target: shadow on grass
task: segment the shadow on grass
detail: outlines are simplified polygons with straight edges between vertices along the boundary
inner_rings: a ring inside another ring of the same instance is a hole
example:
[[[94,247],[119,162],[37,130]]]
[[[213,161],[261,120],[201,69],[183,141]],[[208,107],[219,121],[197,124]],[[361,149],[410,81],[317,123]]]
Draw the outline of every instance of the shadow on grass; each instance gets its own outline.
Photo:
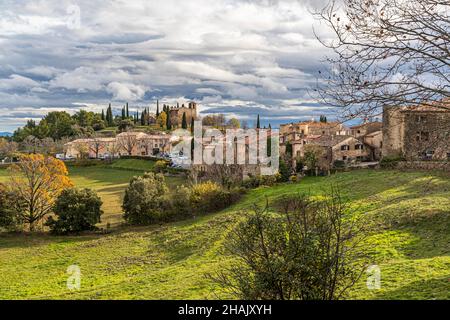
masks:
[[[395,299],[408,300],[421,299],[419,300],[444,299],[450,299],[450,270],[448,275],[443,277],[426,280],[416,281],[400,288],[383,293],[376,296],[376,299],[391,300]]]
[[[434,212],[420,216],[410,220],[405,221],[399,225],[397,229],[409,232],[415,240],[399,250],[403,252],[406,257],[413,259],[431,258],[444,255],[450,255],[450,211],[434,211]]]

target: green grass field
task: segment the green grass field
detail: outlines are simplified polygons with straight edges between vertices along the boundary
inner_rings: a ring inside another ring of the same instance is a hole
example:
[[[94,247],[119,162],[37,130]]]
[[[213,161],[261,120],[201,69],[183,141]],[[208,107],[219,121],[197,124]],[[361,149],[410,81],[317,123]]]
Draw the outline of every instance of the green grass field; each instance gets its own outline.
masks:
[[[362,170],[338,174],[331,177],[309,177],[296,184],[284,184],[269,188],[263,187],[250,191],[239,203],[222,212],[181,222],[146,227],[120,228],[110,234],[62,237],[47,235],[0,235],[0,299],[211,299],[228,297],[206,278],[205,274],[213,272],[232,262],[231,258],[220,253],[223,237],[239,218],[241,209],[288,193],[307,192],[313,195],[319,195],[333,183],[338,183],[354,209],[367,216],[375,230],[367,241],[367,249],[381,270],[381,290],[368,290],[365,285],[365,276],[350,292],[350,299],[450,299],[450,176],[441,173]],[[129,177],[136,173],[108,168],[96,173],[92,167],[71,170],[71,175],[78,186],[88,186],[97,189],[104,199],[120,192]],[[67,267],[73,264],[79,265],[82,275],[80,291],[71,291],[66,288]]]
[[[145,171],[149,171],[153,168],[154,162],[150,161],[133,159],[119,159],[108,165],[99,165],[83,167],[69,166],[69,175],[76,187],[90,188],[96,191],[103,201],[102,208],[104,212],[100,226],[105,226],[108,222],[112,226],[118,225],[122,220],[122,211],[121,207],[124,191],[128,183],[133,176],[140,175]],[[184,178],[175,176],[165,178],[170,188],[184,183]],[[4,182],[8,180],[8,172],[4,169],[0,169],[0,182]]]

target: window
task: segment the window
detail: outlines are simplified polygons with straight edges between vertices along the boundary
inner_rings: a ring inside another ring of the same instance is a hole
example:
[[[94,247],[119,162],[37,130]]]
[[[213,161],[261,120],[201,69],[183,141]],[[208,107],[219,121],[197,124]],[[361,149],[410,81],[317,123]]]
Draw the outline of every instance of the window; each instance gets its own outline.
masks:
[[[323,136],[325,133],[325,131],[322,131]]]
[[[363,145],[361,144],[355,144],[355,150],[363,150]]]
[[[360,134],[361,133],[360,130],[357,130],[357,133]]]
[[[342,159],[343,161],[347,160],[347,156],[343,156]]]
[[[422,141],[428,141],[429,139],[429,132],[425,132],[421,131],[422,132],[417,132],[416,135],[416,140],[417,142]]]
[[[427,150],[427,151],[420,153],[419,151],[419,157],[423,160],[432,160],[434,154],[434,150]]]
[[[429,132],[421,132],[420,136],[422,141],[428,141],[429,139]]]
[[[426,116],[420,115],[419,115],[415,117],[416,122],[419,123],[425,123],[426,121]]]
[[[447,160],[450,160],[450,152],[447,152]]]
[[[350,146],[348,145],[342,145],[341,148],[342,151],[349,150],[350,150]]]

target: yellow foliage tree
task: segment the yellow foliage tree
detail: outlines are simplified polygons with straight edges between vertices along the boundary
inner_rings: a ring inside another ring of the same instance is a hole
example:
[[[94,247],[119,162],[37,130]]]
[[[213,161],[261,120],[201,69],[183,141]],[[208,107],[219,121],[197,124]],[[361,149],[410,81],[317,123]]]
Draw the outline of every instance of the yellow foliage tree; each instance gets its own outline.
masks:
[[[42,220],[46,215],[50,213],[56,199],[64,189],[73,186],[71,181],[68,176],[68,172],[64,162],[41,154],[24,154],[19,156],[19,162],[13,165],[9,168],[11,179],[10,187],[19,197],[15,203],[15,210],[20,219],[29,225],[29,230],[34,232],[36,224]]]
[[[164,128],[166,126],[167,118],[167,114],[165,112],[161,112],[158,117],[157,120],[157,124],[162,128]]]

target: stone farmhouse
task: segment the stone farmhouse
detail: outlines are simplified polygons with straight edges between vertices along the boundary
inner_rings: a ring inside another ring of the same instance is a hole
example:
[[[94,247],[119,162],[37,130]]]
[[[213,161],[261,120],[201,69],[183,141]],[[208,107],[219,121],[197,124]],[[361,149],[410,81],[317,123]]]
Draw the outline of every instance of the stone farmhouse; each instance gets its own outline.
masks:
[[[382,129],[383,125],[382,122],[374,121],[376,122],[367,122],[360,125],[350,127],[351,132],[351,136],[361,140],[365,144],[369,147],[370,153],[370,159],[376,160],[380,160],[382,155],[381,151],[383,143]]]
[[[383,111],[383,137],[384,141],[382,149],[382,157],[400,157],[409,160],[450,160],[450,98],[438,104],[403,107],[385,107]]]
[[[319,166],[323,169],[329,169],[337,162],[348,164],[353,162],[369,160],[376,160],[381,152],[376,150],[380,149],[379,144],[374,137],[375,132],[380,131],[381,123],[367,123],[360,126],[349,128],[338,122],[324,122],[309,121],[303,122],[280,125],[280,155],[286,155],[287,147],[289,144],[292,151],[291,156],[291,160],[294,167],[298,159],[304,156],[306,150],[313,148],[308,146],[315,146],[316,150],[320,150]]]
[[[187,114],[186,115],[187,124],[190,125],[192,118],[195,120],[199,119],[198,118],[197,113],[197,104],[194,102],[189,102],[187,106],[186,107],[183,103],[181,106],[173,106],[169,107],[169,111],[172,125],[175,127],[181,127],[183,114]]]
[[[81,158],[85,157],[94,158],[103,158],[107,157],[111,158],[118,157],[125,155],[138,156],[150,156],[162,152],[169,152],[171,147],[170,139],[170,135],[161,133],[162,134],[148,134],[141,132],[123,132],[114,137],[110,137],[106,138],[102,137],[98,137],[83,139],[77,139],[66,144],[65,145],[65,156],[72,158]]]

